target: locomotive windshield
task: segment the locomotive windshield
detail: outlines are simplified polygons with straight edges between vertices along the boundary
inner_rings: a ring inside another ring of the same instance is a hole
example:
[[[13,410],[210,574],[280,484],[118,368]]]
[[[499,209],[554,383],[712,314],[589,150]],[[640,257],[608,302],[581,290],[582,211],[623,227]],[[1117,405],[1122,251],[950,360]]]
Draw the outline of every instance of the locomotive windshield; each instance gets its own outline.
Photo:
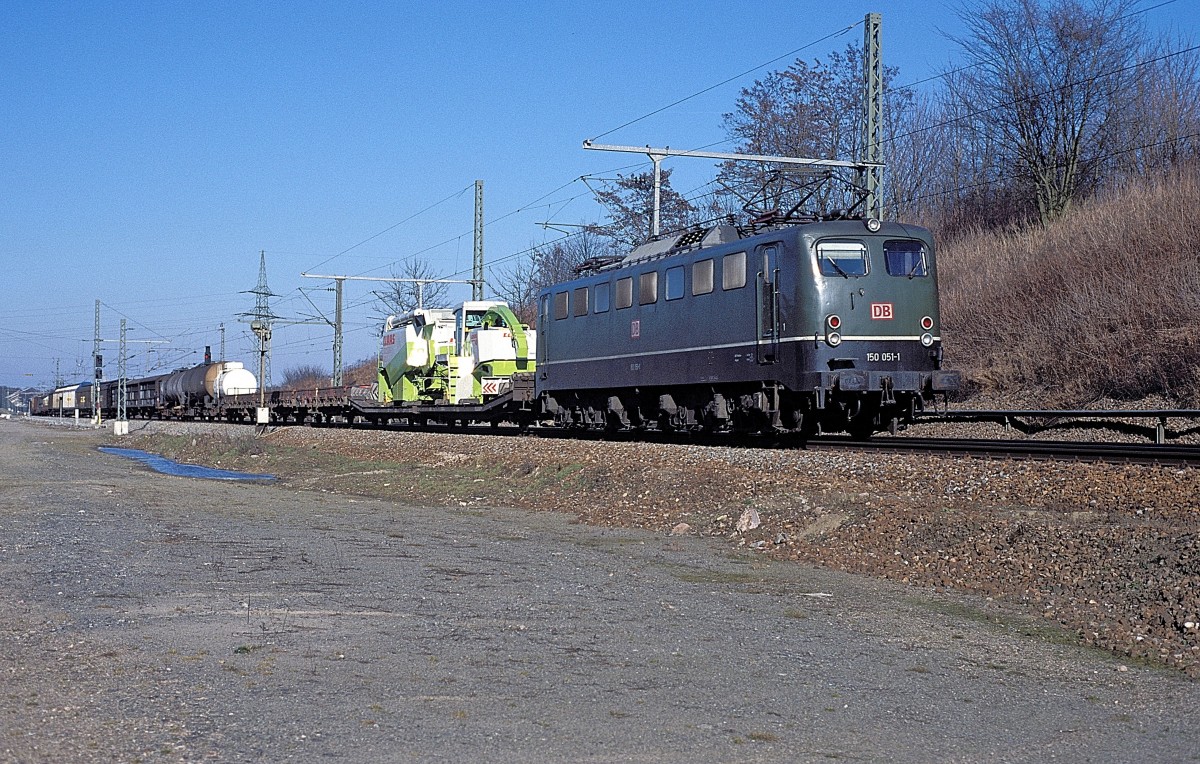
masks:
[[[912,278],[917,277],[924,277],[928,276],[925,249],[920,241],[912,240],[888,240],[883,243],[887,270],[890,275]]]
[[[831,276],[840,276],[845,278],[865,276],[867,272],[867,247],[863,241],[821,241],[816,246],[821,274]]]

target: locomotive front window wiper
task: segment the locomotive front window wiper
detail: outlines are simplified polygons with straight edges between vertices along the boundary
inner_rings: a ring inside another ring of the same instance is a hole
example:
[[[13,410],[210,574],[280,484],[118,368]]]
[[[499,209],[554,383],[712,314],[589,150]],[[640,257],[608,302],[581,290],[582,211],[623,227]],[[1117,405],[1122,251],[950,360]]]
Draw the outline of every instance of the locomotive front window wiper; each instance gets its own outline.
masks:
[[[844,278],[849,279],[848,273],[841,268],[832,256],[826,254],[825,258],[828,263]]]

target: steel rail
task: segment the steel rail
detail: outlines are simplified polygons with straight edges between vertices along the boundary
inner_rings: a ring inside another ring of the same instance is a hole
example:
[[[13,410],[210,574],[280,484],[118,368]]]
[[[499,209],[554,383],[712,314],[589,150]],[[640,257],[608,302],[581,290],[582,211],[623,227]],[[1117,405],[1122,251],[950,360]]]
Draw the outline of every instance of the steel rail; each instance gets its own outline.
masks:
[[[1078,441],[1000,440],[889,437],[876,438],[864,441],[834,436],[811,438],[804,447],[815,450],[854,450],[899,453],[935,453],[940,455],[994,459],[1041,460],[1115,463],[1147,465],[1200,467],[1200,446],[1163,445],[1140,443],[1102,443]]]
[[[1200,409],[1100,410],[1043,410],[1023,409],[1005,410],[960,409],[925,412],[916,415],[914,423],[932,423],[993,422],[1028,433],[1060,428],[1079,420],[1108,420],[1074,424],[1086,427],[1103,427],[1125,431],[1135,430],[1142,426],[1120,421],[1130,419],[1152,419],[1157,420],[1153,427],[1153,438],[1155,443],[1161,445],[1168,439],[1167,422],[1171,419],[1185,419],[1200,421]]]
[[[522,431],[515,427],[491,427],[474,425],[425,428],[419,431],[452,434],[471,434],[524,435],[543,438],[703,446],[801,450],[840,450],[898,454],[927,454],[967,458],[1053,461],[1187,467],[1200,467],[1200,446],[1074,441],[1006,440],[900,437],[878,436],[865,440],[842,436],[815,436],[807,438],[791,433],[753,435],[726,433],[664,432],[656,430],[630,430],[609,432],[599,429],[570,429],[534,426]]]

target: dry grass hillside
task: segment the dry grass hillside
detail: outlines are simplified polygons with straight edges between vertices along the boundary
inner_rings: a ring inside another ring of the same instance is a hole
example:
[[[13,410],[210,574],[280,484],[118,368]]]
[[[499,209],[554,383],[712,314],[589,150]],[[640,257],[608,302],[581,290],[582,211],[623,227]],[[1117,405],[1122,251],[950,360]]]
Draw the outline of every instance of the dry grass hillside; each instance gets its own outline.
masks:
[[[939,258],[943,325],[949,366],[962,369],[980,390],[1003,394],[1036,392],[1049,405],[1079,405],[1098,398],[1134,399],[1161,393],[1182,406],[1200,406],[1200,168],[1193,166],[1161,179],[1136,181],[1074,209],[1067,217],[1049,226],[1001,232],[980,232],[943,243]]]

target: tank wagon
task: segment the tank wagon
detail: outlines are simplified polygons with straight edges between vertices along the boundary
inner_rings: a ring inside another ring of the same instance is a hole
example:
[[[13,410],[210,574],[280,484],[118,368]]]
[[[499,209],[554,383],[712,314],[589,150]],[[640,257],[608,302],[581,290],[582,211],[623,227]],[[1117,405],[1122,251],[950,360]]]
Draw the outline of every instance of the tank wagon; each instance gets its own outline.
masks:
[[[187,369],[178,370],[162,378],[159,386],[162,398],[167,405],[186,407],[210,405],[223,397],[255,393],[258,389],[256,377],[240,362],[227,361],[203,364]]]
[[[133,418],[214,418],[223,415],[222,401],[257,392],[258,388],[256,376],[237,361],[207,361],[196,366],[177,370],[167,374],[126,380],[126,416]],[[59,387],[43,398],[35,401],[33,413],[43,415],[95,415],[92,382]],[[102,416],[111,419],[117,415],[119,400],[119,384],[116,379],[98,383],[98,401]]]
[[[958,389],[959,373],[943,369],[934,243],[926,228],[870,220],[813,221],[748,232],[729,226],[693,231],[639,247],[619,262],[602,263],[573,280],[539,292],[536,391],[545,413],[561,425],[618,428],[652,426],[667,429],[846,431],[861,436],[908,421],[939,394]]]

